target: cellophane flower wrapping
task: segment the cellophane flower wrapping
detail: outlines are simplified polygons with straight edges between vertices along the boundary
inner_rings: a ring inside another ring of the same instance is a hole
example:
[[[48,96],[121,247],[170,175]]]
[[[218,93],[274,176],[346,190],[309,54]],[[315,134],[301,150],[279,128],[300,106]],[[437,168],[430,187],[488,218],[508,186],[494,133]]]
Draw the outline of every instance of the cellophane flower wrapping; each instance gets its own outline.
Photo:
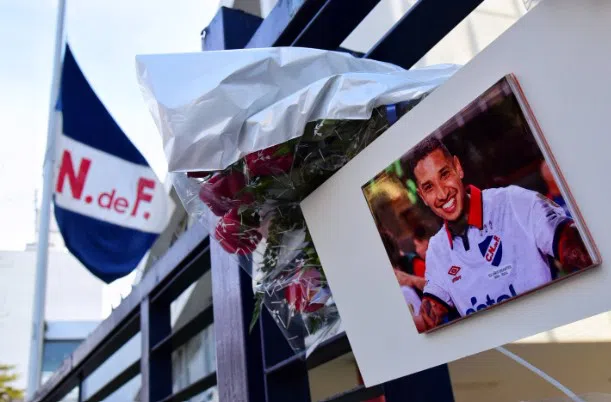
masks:
[[[390,125],[386,106],[374,109],[371,118],[364,120],[321,120],[307,124],[302,135],[290,141],[252,153],[222,171],[182,173],[175,176],[176,187],[190,213],[195,214],[209,226],[211,236],[229,253],[239,256],[249,256],[250,266],[245,267],[252,276],[256,301],[256,312],[264,305],[268,309],[295,350],[310,349],[321,341],[337,333],[341,328],[339,315],[299,204],[302,200],[386,130]],[[414,107],[425,95],[399,104],[399,115]]]
[[[153,114],[164,138],[170,166],[174,166],[173,183],[187,211],[208,226],[210,235],[227,252],[248,263],[242,265],[252,277],[256,303],[252,324],[256,322],[263,305],[268,310],[294,350],[312,352],[319,343],[341,331],[341,320],[312,239],[299,206],[301,201],[383,133],[398,117],[409,111],[455,71],[454,67],[432,68],[425,72],[417,71],[412,74],[395,66],[370,61],[360,62],[347,55],[330,52],[306,50],[307,57],[300,57],[301,53],[291,54],[291,62],[280,63],[279,71],[263,73],[264,80],[271,80],[283,94],[264,100],[257,109],[238,117],[234,113],[223,120],[222,103],[234,96],[230,110],[236,110],[235,102],[247,109],[267,94],[249,100],[247,88],[261,86],[260,63],[248,62],[249,52],[225,73],[220,81],[208,84],[206,91],[197,100],[201,103],[204,98],[222,115],[207,126],[217,138],[201,141],[204,130],[195,123],[207,124],[191,103],[185,118],[184,103],[169,111],[150,76],[154,68],[140,68],[141,81],[146,86],[145,97],[155,100]],[[178,152],[178,136],[186,133],[189,146]],[[168,116],[181,108],[180,127]],[[210,98],[209,94],[224,85],[223,97]],[[300,76],[290,76],[295,59],[299,62]],[[294,90],[286,91],[283,82],[289,76]],[[278,61],[276,50],[268,50],[272,61]],[[197,154],[205,161],[197,168]],[[214,148],[214,153],[206,153],[205,145]],[[366,104],[356,112],[353,104]],[[226,125],[219,131],[219,121]],[[185,101],[195,102],[191,95]]]

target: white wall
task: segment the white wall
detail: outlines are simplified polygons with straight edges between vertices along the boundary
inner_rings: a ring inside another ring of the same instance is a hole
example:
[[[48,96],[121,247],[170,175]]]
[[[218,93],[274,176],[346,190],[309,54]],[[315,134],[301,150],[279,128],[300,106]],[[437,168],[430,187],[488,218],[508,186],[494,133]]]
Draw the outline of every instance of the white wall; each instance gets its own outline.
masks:
[[[45,320],[49,321],[54,320],[101,320],[103,305],[103,290],[104,284],[90,273],[71,255],[66,252],[51,252],[49,256],[49,268],[47,282],[47,300],[45,312]]]
[[[36,255],[34,250],[27,251],[0,251],[0,340],[0,364],[17,365],[16,371],[22,376],[15,385],[26,388],[32,321],[32,312]],[[102,293],[103,283],[91,275],[70,255],[64,252],[53,251],[49,252],[49,263],[46,304],[46,319],[53,321],[100,321],[102,313]]]

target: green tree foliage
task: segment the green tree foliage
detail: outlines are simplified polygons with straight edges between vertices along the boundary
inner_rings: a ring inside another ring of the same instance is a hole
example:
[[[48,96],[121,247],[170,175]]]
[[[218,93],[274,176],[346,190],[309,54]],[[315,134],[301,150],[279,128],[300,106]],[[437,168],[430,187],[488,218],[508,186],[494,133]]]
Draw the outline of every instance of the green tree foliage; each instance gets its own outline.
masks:
[[[19,378],[18,374],[14,373],[14,366],[0,364],[0,402],[15,402],[23,400],[23,391],[14,387],[15,386],[10,385]]]

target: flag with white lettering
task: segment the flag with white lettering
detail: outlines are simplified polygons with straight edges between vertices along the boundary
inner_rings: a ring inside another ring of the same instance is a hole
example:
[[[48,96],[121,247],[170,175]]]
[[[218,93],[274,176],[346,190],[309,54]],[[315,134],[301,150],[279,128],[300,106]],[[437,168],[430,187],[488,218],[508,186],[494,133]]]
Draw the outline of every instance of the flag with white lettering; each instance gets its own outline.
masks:
[[[62,130],[56,138],[56,151],[54,210],[57,223],[67,248],[85,267],[104,282],[109,283],[130,273],[139,263],[168,222],[168,197],[163,186],[145,159],[113,119],[86,80],[70,50],[67,46],[62,71],[60,96],[57,109],[61,112]]]

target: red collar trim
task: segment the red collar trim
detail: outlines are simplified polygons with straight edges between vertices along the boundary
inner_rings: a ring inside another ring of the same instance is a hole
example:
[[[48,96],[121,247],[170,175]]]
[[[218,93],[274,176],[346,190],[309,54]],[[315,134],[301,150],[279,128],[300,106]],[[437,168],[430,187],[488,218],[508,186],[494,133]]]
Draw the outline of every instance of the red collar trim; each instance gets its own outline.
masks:
[[[483,204],[482,191],[476,187],[471,184],[468,188],[471,197],[470,202],[470,208],[468,220],[468,224],[477,228],[482,231],[483,227]]]
[[[482,231],[483,227],[483,204],[482,191],[478,188],[470,184],[467,188],[467,192],[471,195],[470,202],[470,207],[468,219],[468,225],[475,227]],[[444,227],[446,231],[448,237],[449,243],[451,248],[453,248],[453,236],[449,228],[447,221],[444,221]]]
[[[449,244],[451,249],[453,249],[453,236],[449,228],[448,223],[447,221],[444,221],[444,227],[448,238]]]

